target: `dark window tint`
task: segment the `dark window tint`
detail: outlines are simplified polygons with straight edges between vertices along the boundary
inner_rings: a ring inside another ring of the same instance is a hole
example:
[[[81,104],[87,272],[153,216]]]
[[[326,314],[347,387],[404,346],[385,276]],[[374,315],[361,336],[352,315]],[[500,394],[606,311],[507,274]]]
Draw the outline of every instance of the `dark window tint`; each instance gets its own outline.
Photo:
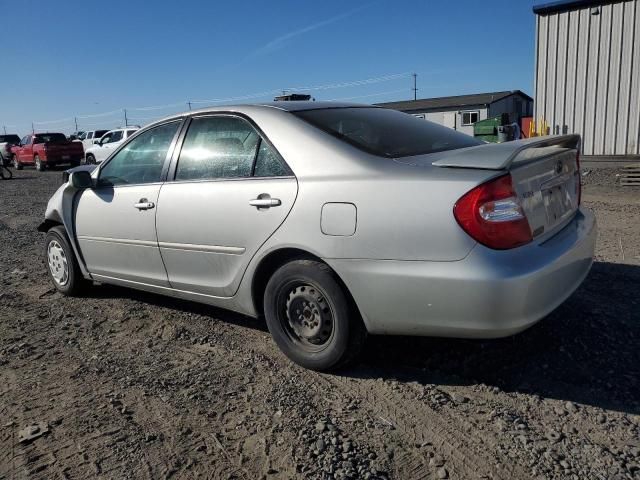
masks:
[[[99,184],[104,185],[116,185],[161,182],[163,166],[170,146],[180,124],[180,120],[150,129],[131,141],[112,158],[100,171]]]
[[[86,139],[92,139],[94,134],[94,132],[88,132],[87,137],[86,135]]]
[[[284,176],[291,175],[291,172],[276,151],[268,144],[264,141],[261,141],[256,160],[255,167],[254,176],[259,177]]]
[[[196,118],[192,120],[183,145],[178,162],[175,180],[187,180],[244,177],[250,176],[253,163],[260,138],[257,133],[249,123],[242,119],[234,117],[217,116]]]
[[[67,140],[65,135],[61,133],[50,133],[45,134],[35,134],[34,144],[47,143],[57,143],[66,142]]]
[[[16,144],[20,143],[20,138],[16,135],[0,135],[0,143],[7,143]]]
[[[390,158],[425,154],[468,147],[483,144],[479,140],[446,127],[393,110],[381,108],[355,108],[347,107],[292,112],[297,116],[328,133],[369,153]]]
[[[94,134],[94,139],[98,139],[102,137],[102,136],[108,132],[107,130],[96,130]]]
[[[127,138],[133,135],[136,131],[137,130],[127,130]]]

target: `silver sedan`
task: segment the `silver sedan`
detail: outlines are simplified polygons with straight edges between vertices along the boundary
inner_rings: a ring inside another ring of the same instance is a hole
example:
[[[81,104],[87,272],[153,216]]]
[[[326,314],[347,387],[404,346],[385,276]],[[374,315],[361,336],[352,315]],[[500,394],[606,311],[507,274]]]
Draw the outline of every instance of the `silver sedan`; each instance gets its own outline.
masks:
[[[591,267],[596,235],[594,215],[580,205],[579,136],[544,137],[500,144],[485,144],[453,130],[400,112],[370,106],[314,102],[283,102],[270,104],[221,107],[176,115],[147,126],[131,137],[96,169],[76,168],[50,200],[40,231],[46,232],[46,259],[53,285],[62,293],[75,296],[91,281],[120,285],[214,305],[264,319],[276,343],[289,358],[306,367],[323,371],[344,365],[357,354],[368,333],[483,338],[511,335],[533,325],[561,304],[581,283]]]

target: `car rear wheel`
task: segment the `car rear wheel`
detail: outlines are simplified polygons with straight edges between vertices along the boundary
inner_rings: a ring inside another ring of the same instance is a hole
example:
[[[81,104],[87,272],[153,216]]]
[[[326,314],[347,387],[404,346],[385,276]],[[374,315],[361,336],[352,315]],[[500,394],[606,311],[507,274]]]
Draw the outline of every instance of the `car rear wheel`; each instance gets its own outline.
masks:
[[[63,226],[57,226],[50,229],[47,233],[45,243],[45,259],[48,267],[49,275],[54,286],[61,293],[68,296],[73,296],[79,294],[86,285],[86,281],[83,277],[74,253],[69,243],[65,230]]]
[[[88,164],[95,164],[96,162],[95,157],[91,154],[87,154],[85,163]]]
[[[16,170],[22,170],[23,168],[23,166],[21,162],[20,163],[16,155],[13,155],[12,159],[13,165],[14,166]]]
[[[286,356],[303,367],[321,371],[336,369],[346,365],[358,355],[366,337],[366,330],[356,309],[351,303],[335,274],[325,263],[309,260],[295,260],[284,265],[275,272],[267,284],[264,296],[264,310],[268,328],[276,343]]]
[[[43,171],[45,170],[45,164],[43,163],[38,155],[35,155],[34,160],[35,166],[37,170],[42,172]]]

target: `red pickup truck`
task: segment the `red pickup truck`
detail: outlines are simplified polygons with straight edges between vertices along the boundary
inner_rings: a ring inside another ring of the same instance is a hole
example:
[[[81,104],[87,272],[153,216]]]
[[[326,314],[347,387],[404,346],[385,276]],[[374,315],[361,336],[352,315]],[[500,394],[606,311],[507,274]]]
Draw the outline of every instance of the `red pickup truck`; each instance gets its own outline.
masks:
[[[79,142],[69,141],[65,135],[61,133],[38,133],[27,135],[22,138],[19,145],[12,147],[12,159],[14,167],[19,170],[25,165],[35,165],[38,171],[43,171],[46,167],[61,164],[69,164],[73,167],[79,165],[84,155],[83,145]]]

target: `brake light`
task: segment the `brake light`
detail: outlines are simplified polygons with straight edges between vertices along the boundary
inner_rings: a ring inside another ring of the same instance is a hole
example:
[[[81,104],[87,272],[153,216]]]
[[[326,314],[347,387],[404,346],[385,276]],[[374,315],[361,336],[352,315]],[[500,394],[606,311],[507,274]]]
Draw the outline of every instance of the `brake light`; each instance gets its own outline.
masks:
[[[508,249],[523,245],[532,241],[531,229],[512,184],[511,176],[506,174],[476,187],[460,198],[455,204],[453,213],[460,226],[473,238],[480,243],[492,249]]]

